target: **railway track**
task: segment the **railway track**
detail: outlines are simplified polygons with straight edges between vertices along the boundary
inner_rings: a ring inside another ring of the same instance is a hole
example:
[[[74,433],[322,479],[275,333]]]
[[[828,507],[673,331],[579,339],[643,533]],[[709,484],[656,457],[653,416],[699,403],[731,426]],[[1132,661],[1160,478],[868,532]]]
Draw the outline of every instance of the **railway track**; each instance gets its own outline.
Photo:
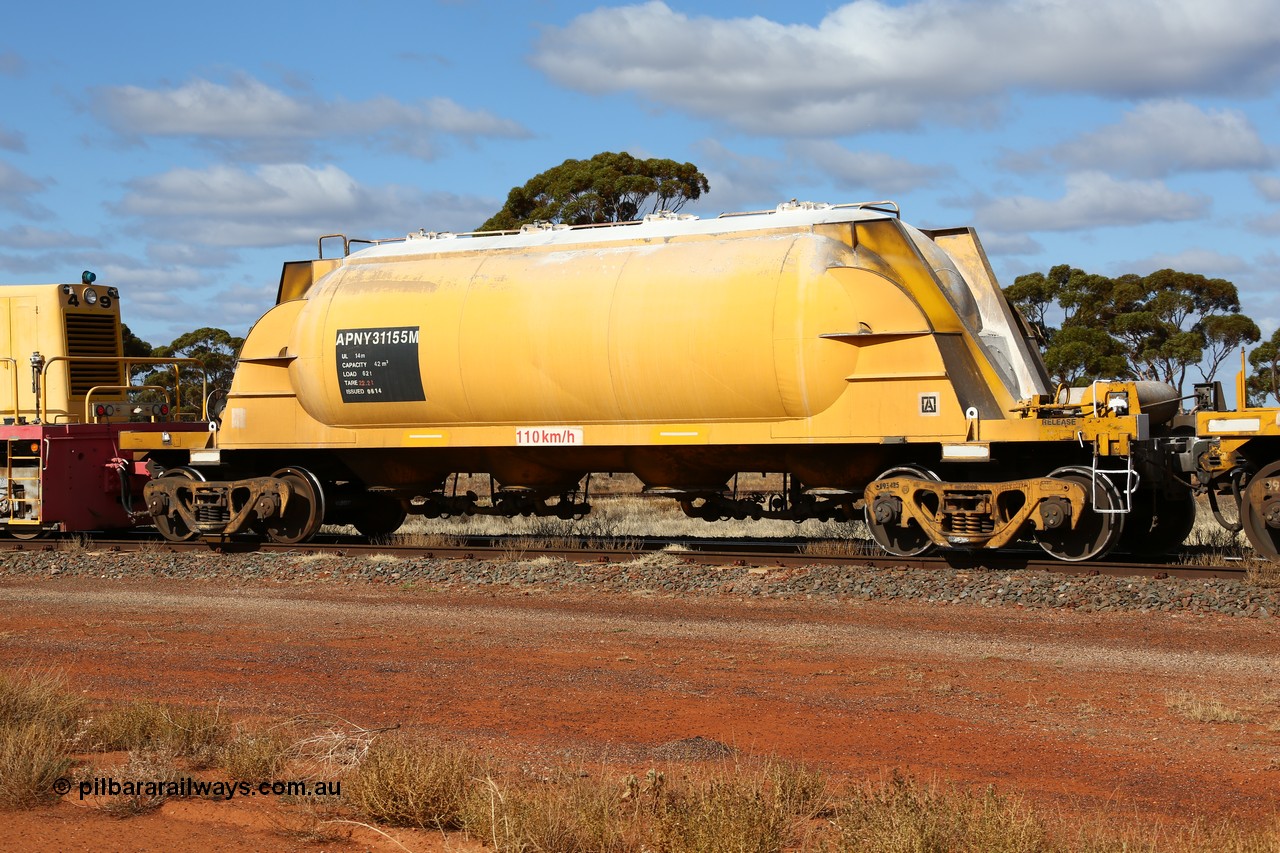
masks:
[[[1244,579],[1248,570],[1248,558],[1218,558],[1216,564],[1192,565],[1182,563],[1145,561],[1123,557],[1078,563],[1050,559],[1039,550],[959,551],[924,556],[900,557],[871,551],[871,543],[865,543],[868,553],[822,553],[824,543],[805,540],[756,540],[637,538],[607,544],[556,542],[520,537],[478,537],[443,545],[386,543],[372,544],[356,537],[322,536],[304,545],[289,545],[247,538],[173,543],[156,536],[136,535],[119,538],[73,536],[32,540],[0,540],[0,552],[47,552],[72,549],[114,553],[146,551],[155,553],[210,552],[225,554],[269,553],[324,554],[352,557],[391,555],[406,558],[491,561],[525,560],[546,557],[580,563],[608,563],[625,562],[660,553],[690,564],[758,568],[797,568],[821,565],[856,567],[991,571],[1042,571],[1061,575],[1172,578],[1205,578]],[[831,550],[857,550],[862,542],[829,542]]]

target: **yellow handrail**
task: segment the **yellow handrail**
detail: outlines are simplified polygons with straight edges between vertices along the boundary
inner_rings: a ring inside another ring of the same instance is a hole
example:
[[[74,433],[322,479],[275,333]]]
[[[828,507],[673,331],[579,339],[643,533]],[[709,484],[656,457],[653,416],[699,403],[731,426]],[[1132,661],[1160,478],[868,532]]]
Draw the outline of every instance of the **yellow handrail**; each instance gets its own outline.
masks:
[[[207,420],[207,371],[198,359],[181,357],[163,358],[147,357],[70,356],[52,356],[39,368],[40,380],[40,399],[38,403],[37,416],[43,423],[47,412],[47,403],[48,383],[45,379],[49,369],[55,363],[62,362],[123,364],[127,376],[134,365],[155,365],[170,364],[174,366],[175,374],[175,409],[181,405],[180,376],[179,366],[185,364],[199,366],[202,375],[201,408],[201,420]],[[122,387],[143,387],[141,386],[118,386]]]

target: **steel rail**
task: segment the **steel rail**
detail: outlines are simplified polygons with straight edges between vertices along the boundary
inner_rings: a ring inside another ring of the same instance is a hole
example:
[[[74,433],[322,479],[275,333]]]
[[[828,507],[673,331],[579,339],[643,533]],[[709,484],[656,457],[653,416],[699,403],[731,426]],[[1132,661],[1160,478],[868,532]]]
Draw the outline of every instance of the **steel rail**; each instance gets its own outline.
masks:
[[[135,536],[107,539],[74,535],[61,539],[17,540],[0,538],[0,551],[50,552],[73,548],[103,552],[212,552],[227,555],[257,553],[329,554],[355,558],[389,555],[405,558],[500,561],[550,557],[578,563],[620,563],[661,552],[690,565],[790,569],[820,566],[987,571],[1042,571],[1061,575],[1207,579],[1242,579],[1249,571],[1243,558],[1226,558],[1223,565],[1192,565],[1119,558],[1088,562],[1065,562],[1050,558],[1037,550],[959,551],[915,557],[898,557],[882,553],[829,555],[803,552],[802,541],[678,540],[654,537],[623,542],[615,547],[583,546],[551,546],[518,537],[485,537],[450,545],[371,544],[353,537],[325,536],[304,544],[291,545],[251,539],[208,540],[174,543],[155,536]]]

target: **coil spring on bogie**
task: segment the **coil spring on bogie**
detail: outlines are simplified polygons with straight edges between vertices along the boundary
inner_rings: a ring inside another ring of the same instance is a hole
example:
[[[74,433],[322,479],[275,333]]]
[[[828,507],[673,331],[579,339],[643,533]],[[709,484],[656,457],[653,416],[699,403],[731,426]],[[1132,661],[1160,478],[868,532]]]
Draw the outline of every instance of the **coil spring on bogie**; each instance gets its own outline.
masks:
[[[984,513],[974,512],[953,512],[946,515],[944,521],[944,528],[947,532],[965,535],[976,535],[992,533],[994,529],[994,520]]]
[[[208,504],[196,505],[194,512],[197,521],[201,523],[215,523],[226,522],[230,520],[230,510],[224,506]]]

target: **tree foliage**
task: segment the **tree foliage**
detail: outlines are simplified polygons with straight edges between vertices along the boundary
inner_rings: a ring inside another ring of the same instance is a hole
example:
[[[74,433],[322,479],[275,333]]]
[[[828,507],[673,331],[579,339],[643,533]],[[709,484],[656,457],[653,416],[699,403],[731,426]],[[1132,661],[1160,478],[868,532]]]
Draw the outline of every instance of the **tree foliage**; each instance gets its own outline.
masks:
[[[511,189],[504,207],[477,230],[506,230],[537,221],[577,225],[636,220],[659,210],[677,211],[686,203],[709,191],[708,179],[691,163],[680,163],[667,159],[638,159],[626,153],[602,152],[587,160],[570,159],[533,177],[523,185]]]
[[[152,345],[136,336],[127,325],[121,324],[122,352],[125,357],[152,357],[153,353]],[[130,382],[151,371],[149,366],[143,365],[133,366],[130,372]]]
[[[1212,379],[1232,349],[1257,341],[1261,335],[1255,323],[1241,313],[1237,288],[1229,281],[1164,268],[1145,276],[1131,275],[1109,278],[1060,264],[1045,274],[1037,272],[1021,276],[1004,291],[1016,307],[1045,330],[1046,343],[1045,364],[1055,380],[1076,386],[1094,379],[1116,377],[1159,380],[1181,389],[1189,369],[1195,366],[1206,380]],[[1060,315],[1062,324],[1054,329],[1048,322]]]
[[[199,414],[203,402],[202,391],[207,395],[217,390],[225,392],[230,387],[239,351],[243,344],[243,338],[233,336],[221,329],[205,327],[180,335],[167,346],[154,347],[150,354],[158,358],[195,358],[202,363],[207,384],[202,387],[202,373],[198,367],[182,364],[177,372],[170,366],[163,365],[152,368],[139,380],[139,384],[160,386],[165,389],[172,403],[178,395],[174,392],[180,392],[181,412],[189,415]]]
[[[1215,375],[1226,359],[1232,352],[1247,345],[1257,343],[1261,337],[1261,331],[1252,319],[1241,313],[1211,316],[1204,321],[1202,328],[1206,341],[1204,362],[1196,367],[1206,381]]]
[[[1249,362],[1253,369],[1247,380],[1247,388],[1250,404],[1261,406],[1266,405],[1269,398],[1280,402],[1280,328],[1268,340],[1256,347],[1249,355]]]

